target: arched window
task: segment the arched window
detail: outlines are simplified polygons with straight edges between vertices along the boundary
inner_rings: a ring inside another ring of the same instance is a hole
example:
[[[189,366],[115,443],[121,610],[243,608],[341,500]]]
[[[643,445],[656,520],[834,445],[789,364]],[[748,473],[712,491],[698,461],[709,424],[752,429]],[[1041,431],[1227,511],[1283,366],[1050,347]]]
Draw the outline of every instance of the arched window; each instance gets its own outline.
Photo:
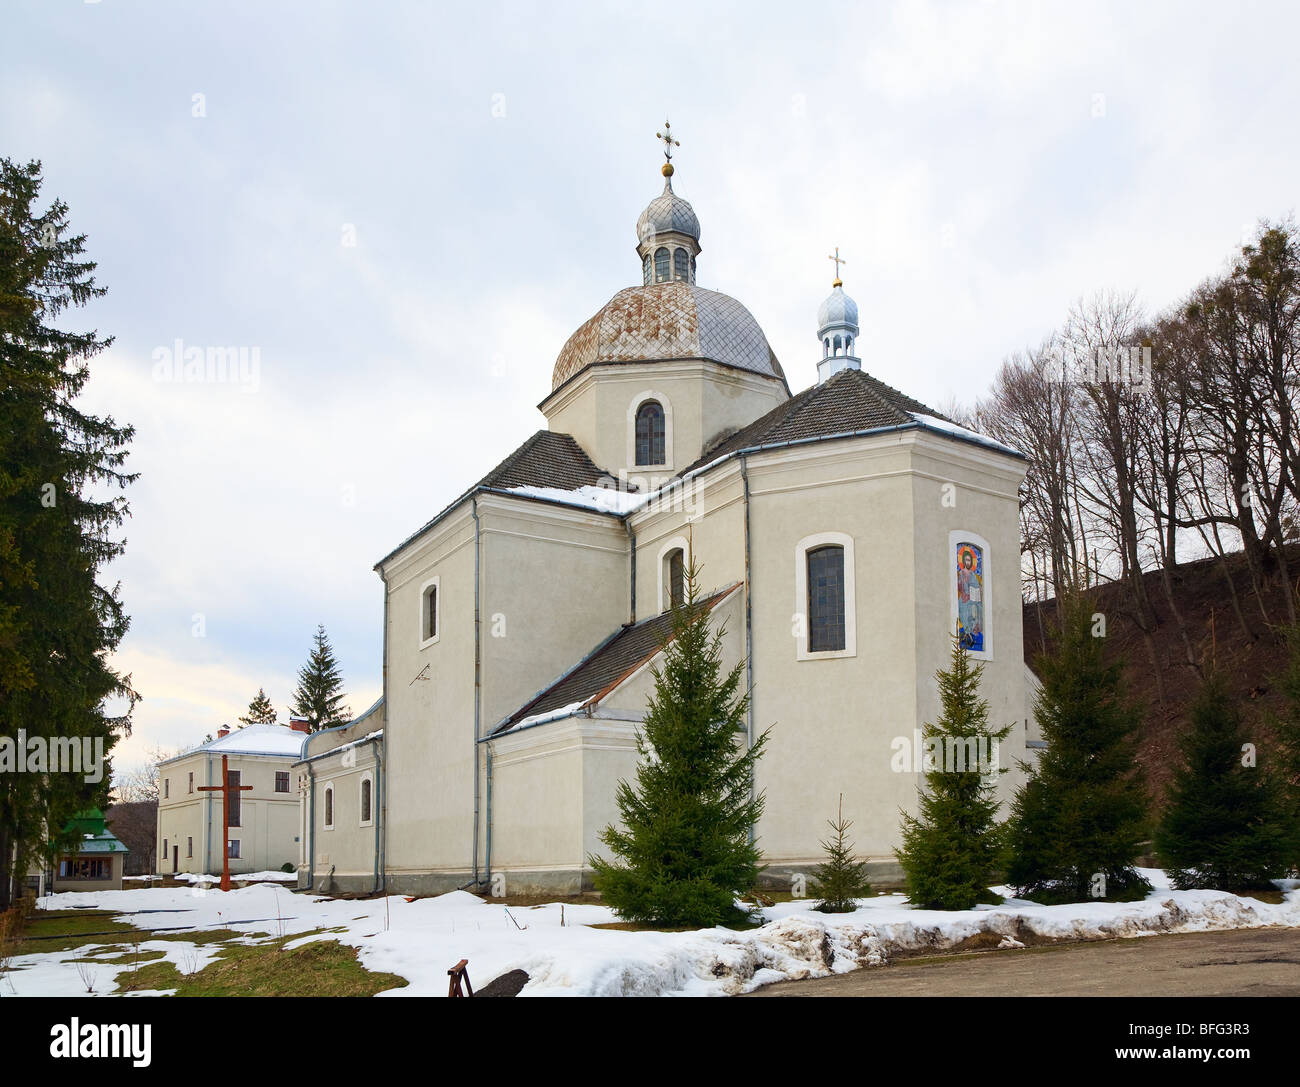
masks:
[[[325,829],[333,829],[334,823],[334,791],[332,785],[327,785],[324,792],[324,823]]]
[[[439,577],[435,576],[425,581],[420,590],[419,635],[419,648],[423,649],[432,645],[438,640],[440,633],[440,618]]]
[[[638,407],[635,419],[635,464],[640,465],[662,465],[666,463],[665,450],[665,420],[663,408],[657,401],[649,400]]]
[[[830,353],[830,339],[826,338],[824,341],[824,357],[829,357]]]
[[[369,776],[362,778],[360,785],[360,822],[362,826],[370,825],[372,821],[372,782]]]
[[[672,608],[685,602],[684,551],[679,548],[670,552],[667,558],[666,582],[668,590],[667,607]]]
[[[643,285],[649,285],[652,281],[652,257],[648,252],[643,259]]]
[[[807,551],[807,580],[808,652],[840,651],[845,649],[845,604],[844,547],[836,545],[829,545]]]
[[[839,356],[842,346],[842,341],[840,336],[836,335],[833,340],[833,351],[835,355]]]
[[[655,267],[655,282],[663,282],[669,280],[669,261],[670,257],[669,250],[665,247],[661,247],[656,250],[654,255]]]
[[[431,639],[437,635],[437,585],[428,587],[424,592],[424,639]]]
[[[689,276],[688,267],[689,257],[685,249],[678,247],[674,253],[674,278],[678,280],[687,281]]]

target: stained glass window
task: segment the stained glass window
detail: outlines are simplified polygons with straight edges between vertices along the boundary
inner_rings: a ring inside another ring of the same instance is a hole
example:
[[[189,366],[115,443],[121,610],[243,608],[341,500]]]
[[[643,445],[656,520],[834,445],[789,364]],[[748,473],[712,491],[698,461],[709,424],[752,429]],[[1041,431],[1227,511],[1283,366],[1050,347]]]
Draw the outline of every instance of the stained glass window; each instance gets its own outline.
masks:
[[[986,628],[984,608],[984,557],[982,548],[970,542],[957,542],[956,550],[957,633],[962,645],[970,652],[984,652]]]

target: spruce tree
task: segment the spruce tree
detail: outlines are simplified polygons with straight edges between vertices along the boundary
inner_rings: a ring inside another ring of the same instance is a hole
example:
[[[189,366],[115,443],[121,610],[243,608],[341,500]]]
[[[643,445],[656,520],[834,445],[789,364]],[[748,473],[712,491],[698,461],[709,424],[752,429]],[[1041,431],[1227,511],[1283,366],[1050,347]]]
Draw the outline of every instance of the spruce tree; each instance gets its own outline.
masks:
[[[843,819],[842,794],[840,794],[837,820],[827,820],[833,835],[821,843],[827,859],[814,869],[812,890],[820,900],[813,908],[826,913],[851,912],[856,909],[855,899],[871,894],[866,863],[854,860],[852,845],[846,835],[853,821]]]
[[[1086,901],[1092,898],[1131,900],[1143,897],[1151,888],[1134,866],[1147,831],[1147,800],[1136,756],[1142,710],[1127,698],[1118,661],[1106,664],[1102,637],[1094,636],[1094,620],[1083,598],[1073,594],[1060,598],[1061,629],[1053,652],[1039,657],[1035,664],[1043,682],[1034,710],[1046,745],[1035,768],[1021,764],[1030,777],[1015,797],[1007,827],[1008,855],[1006,878],[1021,896],[1042,902]]]
[[[710,632],[708,609],[697,598],[698,570],[693,561],[685,574],[685,600],[675,603],[661,663],[651,668],[655,686],[637,740],[641,757],[634,784],[621,780],[616,795],[622,827],[607,826],[600,836],[616,860],[589,857],[596,887],[605,902],[626,920],[668,926],[711,926],[745,919],[735,900],[752,888],[760,871],[760,852],[750,835],[763,810],[764,798],[752,792],[755,765],[767,741],[766,731],[746,750],[744,737],[749,695],[741,690],[744,662],[722,673],[723,630]]]
[[[298,673],[298,681],[291,708],[293,713],[308,720],[310,732],[345,723],[350,719],[350,711],[343,703],[343,685],[342,674],[335,658],[324,627],[320,625],[314,637],[313,648],[307,663]]]
[[[118,589],[97,582],[105,566],[125,549],[115,533],[129,512],[122,491],[136,476],[123,470],[133,429],[80,411],[76,402],[90,375],[89,362],[112,342],[95,331],[78,332],[59,327],[61,315],[107,293],[94,280],[95,264],[84,259],[85,235],[71,233],[67,205],[57,199],[42,213],[36,208],[42,183],[40,165],[0,159],[0,737],[16,742],[19,729],[50,739],[101,740],[106,757],[118,735],[130,732],[130,710],[137,698],[128,676],[120,675],[106,663],[129,627]],[[107,804],[111,769],[106,766],[100,783],[87,783],[82,773],[0,773],[0,910],[10,904],[15,877],[25,875],[29,862],[62,846],[58,838],[76,810]],[[46,843],[46,827],[57,839]]]
[[[1009,735],[1011,726],[993,730],[988,723],[989,704],[978,695],[983,666],[975,664],[954,634],[949,668],[936,672],[941,702],[940,719],[923,727],[922,734],[926,747],[925,787],[919,798],[917,817],[902,813],[902,846],[894,851],[904,871],[908,899],[916,907],[953,910],[970,909],[980,902],[996,900],[989,888],[998,869],[1001,835],[997,822],[997,775],[1005,769],[991,765],[994,747]]]
[[[1270,888],[1270,880],[1285,873],[1290,834],[1278,801],[1275,784],[1247,751],[1248,738],[1243,728],[1240,709],[1222,673],[1212,672],[1205,679],[1190,712],[1190,726],[1178,741],[1182,760],[1170,787],[1168,804],[1156,834],[1155,846],[1176,888],[1202,888],[1233,890]]]
[[[260,723],[276,723],[277,717],[276,710],[262,688],[259,688],[258,693],[250,703],[246,715],[237,718],[245,725]]]

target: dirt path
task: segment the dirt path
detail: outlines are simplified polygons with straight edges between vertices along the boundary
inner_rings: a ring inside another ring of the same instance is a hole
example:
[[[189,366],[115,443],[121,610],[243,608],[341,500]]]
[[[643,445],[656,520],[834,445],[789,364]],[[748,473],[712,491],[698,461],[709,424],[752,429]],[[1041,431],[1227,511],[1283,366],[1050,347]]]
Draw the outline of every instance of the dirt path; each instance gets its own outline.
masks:
[[[1272,927],[1259,929],[1165,935],[905,961],[882,968],[869,968],[830,978],[778,983],[758,990],[753,996],[982,996],[989,995],[1062,996],[1114,995],[1121,996],[1300,996],[1300,929]]]

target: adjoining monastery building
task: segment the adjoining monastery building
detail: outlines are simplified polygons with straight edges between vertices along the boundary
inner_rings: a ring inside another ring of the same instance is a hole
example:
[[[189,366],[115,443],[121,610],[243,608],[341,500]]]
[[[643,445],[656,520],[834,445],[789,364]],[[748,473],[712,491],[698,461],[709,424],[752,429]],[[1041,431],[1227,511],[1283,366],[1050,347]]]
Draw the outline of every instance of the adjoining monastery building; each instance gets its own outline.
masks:
[[[158,873],[219,873],[223,866],[223,847],[228,853],[231,873],[274,871],[296,863],[299,857],[299,798],[293,784],[292,768],[300,756],[308,727],[305,721],[293,720],[290,725],[252,724],[232,731],[223,726],[214,740],[159,764],[158,831]],[[227,757],[231,786],[252,786],[248,791],[231,792],[230,835],[222,845],[223,814],[221,792],[204,791],[201,787],[222,785],[222,755]]]
[[[558,892],[590,887],[589,855],[601,853],[600,830],[618,819],[615,786],[635,773],[637,730],[653,686],[650,673],[691,558],[697,562],[711,620],[725,631],[726,665],[745,659],[752,692],[748,739],[772,726],[756,780],[768,801],[756,835],[774,885],[816,864],[839,796],[876,881],[895,879],[900,808],[914,812],[920,783],[919,729],[940,710],[935,671],[947,665],[954,629],[982,664],[992,721],[1016,725],[1001,752],[1004,801],[1023,780],[1016,764],[1037,741],[1022,650],[1018,491],[1027,466],[1022,454],[967,430],[869,374],[858,356],[858,308],[837,277],[817,316],[817,351],[800,368],[817,382],[795,395],[758,322],[738,300],[697,284],[701,229],[693,207],[674,192],[669,160],[662,187],[635,224],[641,283],[618,291],[561,347],[541,410],[548,424],[376,565],[384,586],[383,697],[361,719],[310,737],[295,768],[301,804],[299,886],[325,890],[427,893],[462,887]]]

